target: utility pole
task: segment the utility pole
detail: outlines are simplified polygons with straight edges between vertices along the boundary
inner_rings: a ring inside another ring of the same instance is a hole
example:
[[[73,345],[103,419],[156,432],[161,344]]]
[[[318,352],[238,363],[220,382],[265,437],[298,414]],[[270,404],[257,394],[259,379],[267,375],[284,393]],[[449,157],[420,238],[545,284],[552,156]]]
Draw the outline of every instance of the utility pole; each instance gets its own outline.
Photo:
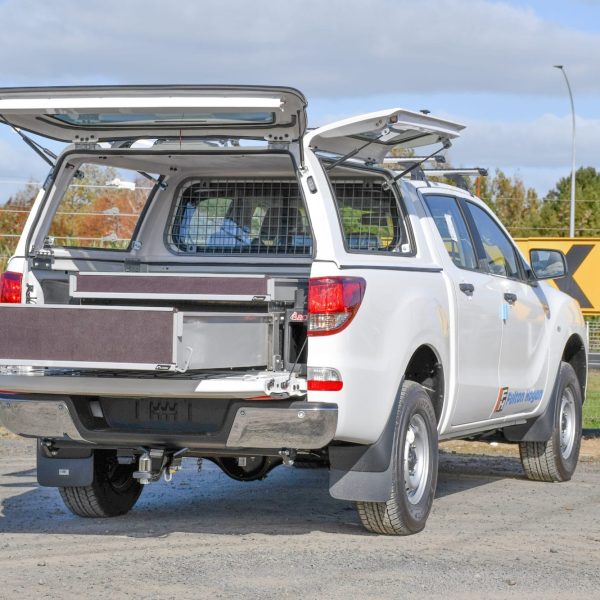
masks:
[[[554,65],[554,67],[560,70],[564,77],[567,87],[571,106],[572,118],[572,148],[571,185],[570,210],[570,218],[569,235],[571,238],[575,237],[575,145],[576,121],[574,103],[571,87],[565,70],[563,65]]]

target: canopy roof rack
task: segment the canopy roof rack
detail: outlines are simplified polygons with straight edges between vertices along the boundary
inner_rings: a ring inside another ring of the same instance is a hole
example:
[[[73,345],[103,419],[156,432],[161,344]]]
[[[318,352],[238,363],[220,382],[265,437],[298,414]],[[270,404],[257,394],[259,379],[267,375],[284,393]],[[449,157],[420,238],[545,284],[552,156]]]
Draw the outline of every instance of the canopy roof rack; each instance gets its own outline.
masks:
[[[446,156],[439,154],[441,155],[436,155],[430,158],[417,156],[407,157],[385,157],[382,161],[381,165],[395,165],[397,164],[405,166],[418,163],[425,162],[429,162],[437,164],[446,164]]]
[[[480,167],[474,167],[472,168],[454,168],[428,169],[426,168],[421,171],[426,178],[433,177],[442,177],[450,180],[459,188],[469,191],[469,187],[466,177],[484,177],[488,175],[488,170]],[[479,195],[479,179],[477,185],[477,195]]]
[[[467,176],[487,176],[489,171],[485,168],[477,167],[471,168],[450,168],[434,169],[424,168],[423,171],[427,176],[444,177],[452,178],[458,176],[466,177]]]

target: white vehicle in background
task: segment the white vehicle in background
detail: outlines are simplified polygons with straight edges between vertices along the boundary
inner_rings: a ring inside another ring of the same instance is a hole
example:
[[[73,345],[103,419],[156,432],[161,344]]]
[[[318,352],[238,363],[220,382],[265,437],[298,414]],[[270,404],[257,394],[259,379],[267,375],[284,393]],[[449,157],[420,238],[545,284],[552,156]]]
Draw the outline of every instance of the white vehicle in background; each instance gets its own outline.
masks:
[[[448,147],[463,126],[399,108],[362,115],[310,131],[306,129],[306,99],[295,89],[266,87],[140,86],[0,89],[0,115],[8,126],[71,143],[57,160],[35,204],[1,284],[0,327],[0,416],[9,430],[38,440],[38,477],[40,484],[59,487],[66,505],[77,515],[92,517],[122,515],[134,505],[144,484],[174,475],[184,456],[210,459],[236,480],[261,479],[276,465],[328,466],[332,496],[357,502],[361,522],[372,532],[409,535],[424,528],[436,492],[439,440],[500,435],[519,444],[525,473],[534,480],[570,480],[578,459],[587,368],[585,324],[576,302],[542,280],[566,274],[565,256],[553,250],[532,250],[530,263],[523,258],[503,226],[480,200],[463,189],[428,180],[417,157],[400,172],[381,167],[391,148]]]

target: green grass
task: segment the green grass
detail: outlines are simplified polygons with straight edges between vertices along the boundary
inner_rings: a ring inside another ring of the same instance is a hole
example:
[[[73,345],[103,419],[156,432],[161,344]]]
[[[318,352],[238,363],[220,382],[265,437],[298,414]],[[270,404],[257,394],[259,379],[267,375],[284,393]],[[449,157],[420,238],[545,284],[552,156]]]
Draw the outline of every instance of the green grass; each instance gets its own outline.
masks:
[[[588,384],[586,398],[583,408],[583,427],[587,429],[600,429],[600,369],[589,369]]]

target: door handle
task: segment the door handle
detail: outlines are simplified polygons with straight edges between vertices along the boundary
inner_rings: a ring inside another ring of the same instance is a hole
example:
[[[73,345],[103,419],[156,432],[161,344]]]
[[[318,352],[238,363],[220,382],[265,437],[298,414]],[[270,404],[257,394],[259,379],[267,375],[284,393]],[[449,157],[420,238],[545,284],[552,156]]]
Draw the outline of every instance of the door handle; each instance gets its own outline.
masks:
[[[515,304],[517,300],[517,295],[513,293],[504,293],[504,298],[507,303],[511,305]]]
[[[464,293],[468,296],[472,296],[474,292],[475,288],[473,284],[469,283],[460,283],[459,286],[460,291]]]

